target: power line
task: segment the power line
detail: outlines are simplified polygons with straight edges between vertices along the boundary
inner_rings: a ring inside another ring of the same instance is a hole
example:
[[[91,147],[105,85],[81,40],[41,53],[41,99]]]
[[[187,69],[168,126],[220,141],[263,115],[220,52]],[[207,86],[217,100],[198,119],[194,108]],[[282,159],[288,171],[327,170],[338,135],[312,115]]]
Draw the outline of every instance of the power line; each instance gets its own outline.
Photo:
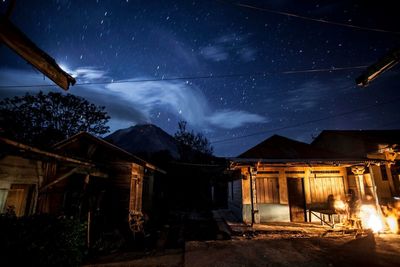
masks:
[[[383,29],[366,27],[364,26],[360,26],[344,23],[314,18],[305,16],[292,13],[275,10],[261,7],[254,6],[249,4],[244,4],[240,3],[230,2],[220,0],[220,2],[224,2],[224,3],[233,5],[239,7],[251,9],[270,13],[287,16],[288,17],[292,17],[305,20],[311,21],[328,24],[339,26],[356,29],[362,30],[369,31],[384,33],[389,33],[393,34],[400,35],[400,32],[387,30]]]
[[[305,125],[330,119],[347,115],[361,111],[387,104],[390,104],[400,100],[400,97],[398,97],[385,102],[378,103],[360,108],[348,111],[325,117],[307,121],[285,126],[272,129],[253,133],[241,136],[217,140],[209,143],[212,143],[210,144],[222,143],[239,139],[241,139],[249,137],[267,133],[271,132],[275,132],[287,129],[294,128]]]
[[[337,67],[314,69],[291,70],[272,72],[262,72],[230,74],[212,75],[214,74],[195,76],[189,76],[164,78],[142,79],[132,80],[110,81],[98,82],[78,83],[73,86],[79,86],[103,85],[112,84],[137,83],[144,82],[155,82],[170,81],[187,80],[208,79],[212,79],[231,78],[249,76],[263,76],[277,74],[297,74],[304,73],[325,72],[344,71],[346,70],[363,69],[369,66],[363,65],[361,66]],[[52,84],[41,84],[36,85],[4,85],[0,86],[0,89],[7,88],[23,88],[46,87],[52,87],[57,86]]]

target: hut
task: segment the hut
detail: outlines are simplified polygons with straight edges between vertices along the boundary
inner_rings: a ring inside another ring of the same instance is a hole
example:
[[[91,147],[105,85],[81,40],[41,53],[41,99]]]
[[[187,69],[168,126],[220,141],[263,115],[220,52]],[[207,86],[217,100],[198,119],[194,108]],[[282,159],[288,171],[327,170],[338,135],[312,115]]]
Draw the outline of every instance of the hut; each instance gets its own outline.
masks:
[[[247,223],[255,223],[277,221],[307,222],[308,221],[323,220],[324,214],[333,215],[336,211],[331,207],[333,199],[340,199],[345,200],[347,194],[354,184],[356,192],[365,191],[365,187],[373,185],[369,182],[364,184],[352,183],[349,178],[357,179],[366,175],[359,173],[368,165],[375,164],[375,161],[364,158],[352,158],[345,155],[316,148],[311,145],[280,136],[274,135],[235,158],[231,159],[230,171],[236,172],[233,179],[228,183],[228,206],[240,219]]]
[[[131,231],[136,232],[142,231],[144,218],[151,216],[153,211],[154,185],[158,173],[164,173],[155,166],[129,153],[124,150],[86,132],[82,132],[55,145],[54,150],[57,154],[81,160],[86,160],[94,165],[92,172],[81,171],[77,168],[69,168],[69,172],[60,179],[49,180],[40,190],[40,212],[61,213],[71,216],[76,216],[88,221],[88,225],[92,226],[94,232],[111,231],[117,229],[122,234],[127,234]],[[65,167],[45,170],[54,173],[48,177],[57,177],[60,175],[53,175],[59,171],[66,172]]]
[[[114,232],[128,240],[135,233],[142,231],[145,219],[152,219],[154,215],[157,185],[157,180],[162,179],[161,173],[165,172],[153,165],[101,139],[84,132],[82,132],[55,145],[50,152],[0,137],[0,213],[8,212],[20,216],[31,215],[37,213],[45,213],[76,218],[88,224],[88,243],[98,239],[105,233]]]

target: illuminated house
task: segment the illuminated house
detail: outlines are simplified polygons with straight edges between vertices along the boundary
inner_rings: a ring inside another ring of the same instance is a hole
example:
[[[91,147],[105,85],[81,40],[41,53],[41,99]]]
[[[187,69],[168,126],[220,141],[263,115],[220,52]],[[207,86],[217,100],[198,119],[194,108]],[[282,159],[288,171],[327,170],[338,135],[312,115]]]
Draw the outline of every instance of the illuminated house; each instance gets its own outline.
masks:
[[[400,145],[400,130],[365,130],[361,131],[353,130],[325,130],[313,141],[312,146],[333,151],[353,157],[360,158],[364,157],[373,160],[381,160],[381,164],[377,165],[370,165],[365,168],[363,173],[364,177],[371,177],[374,181],[377,193],[380,203],[385,203],[395,196],[400,196],[400,155],[399,151]],[[360,192],[361,194],[366,192]]]
[[[360,173],[367,166],[371,166],[384,160],[375,160],[364,157],[356,157],[344,155],[340,153],[332,152],[280,136],[274,135],[266,140],[231,160],[230,170],[237,172],[233,179],[228,184],[228,205],[230,210],[246,223],[255,223],[275,221],[291,221],[296,222],[315,221],[323,214],[331,215],[335,213],[331,206],[331,199],[344,199],[351,188],[356,192],[368,192],[373,195],[373,184],[370,173]],[[362,178],[364,182],[363,184],[357,183]]]

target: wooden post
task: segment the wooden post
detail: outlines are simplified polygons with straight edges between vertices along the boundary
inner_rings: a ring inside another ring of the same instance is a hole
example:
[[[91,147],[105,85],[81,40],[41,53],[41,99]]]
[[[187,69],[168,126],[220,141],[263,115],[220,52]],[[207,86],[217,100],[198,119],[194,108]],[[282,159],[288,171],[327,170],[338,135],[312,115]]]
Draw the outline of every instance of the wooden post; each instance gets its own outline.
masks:
[[[87,247],[90,248],[90,238],[91,222],[91,213],[89,209],[88,213],[87,226]]]
[[[353,166],[355,167],[351,167],[351,170],[355,176],[357,184],[359,191],[359,195],[360,199],[363,199],[365,195],[364,180],[363,174],[365,170],[365,167],[363,166]]]
[[[87,247],[90,248],[91,226],[91,213],[90,208],[91,210],[90,203],[88,203],[88,207],[87,222]],[[85,188],[86,188],[90,181],[90,175],[86,175],[84,180]]]

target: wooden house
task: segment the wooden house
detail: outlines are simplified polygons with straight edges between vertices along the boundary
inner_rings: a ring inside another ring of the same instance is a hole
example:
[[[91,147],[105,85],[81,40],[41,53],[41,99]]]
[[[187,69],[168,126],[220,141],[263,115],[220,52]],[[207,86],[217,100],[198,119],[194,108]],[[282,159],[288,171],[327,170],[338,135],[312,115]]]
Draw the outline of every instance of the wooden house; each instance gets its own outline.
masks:
[[[317,148],[324,149],[347,155],[356,158],[367,158],[373,160],[381,160],[380,164],[371,164],[364,169],[364,176],[370,176],[376,186],[377,195],[379,199],[380,203],[384,204],[391,201],[392,198],[400,195],[400,130],[325,130],[313,141],[312,145]]]
[[[55,145],[54,150],[57,154],[81,160],[86,160],[95,166],[91,173],[81,171],[77,168],[61,168],[46,171],[55,173],[60,172],[67,173],[58,179],[46,181],[47,186],[43,186],[40,192],[40,205],[39,209],[41,212],[60,213],[70,216],[76,216],[88,221],[89,225],[93,227],[95,232],[119,230],[123,234],[129,234],[129,231],[137,232],[142,230],[144,214],[151,216],[153,204],[153,189],[156,173],[163,171],[118,147],[85,132],[82,132]],[[61,175],[51,175],[48,177],[58,177]]]
[[[361,184],[357,182],[360,175],[359,171],[376,162],[365,158],[356,158],[346,157],[341,154],[316,148],[308,144],[289,139],[278,135],[274,135],[266,140],[245,152],[238,157],[231,160],[230,170],[236,172],[233,179],[228,184],[228,203],[229,209],[246,223],[255,223],[277,221],[288,221],[301,222],[319,220],[322,213],[329,213],[333,199],[340,199],[344,200],[349,189],[353,189],[358,192],[368,190],[372,191],[373,184],[367,174],[362,174],[365,183]]]
[[[95,240],[103,233],[118,232],[129,240],[133,233],[143,230],[144,217],[152,219],[154,208],[154,185],[156,180],[161,178],[159,173],[163,171],[135,156],[103,140],[86,133],[80,133],[59,143],[49,152],[0,137],[0,213],[13,212],[18,216],[31,215],[37,213],[46,213],[77,218],[88,224],[88,242]]]
[[[58,165],[69,166],[72,168],[78,168],[88,173],[90,173],[94,165],[91,163],[63,156],[26,145],[0,136],[0,213],[11,212],[18,216],[31,215],[37,212],[39,191],[46,182],[47,174],[44,170],[45,166],[49,167]]]

